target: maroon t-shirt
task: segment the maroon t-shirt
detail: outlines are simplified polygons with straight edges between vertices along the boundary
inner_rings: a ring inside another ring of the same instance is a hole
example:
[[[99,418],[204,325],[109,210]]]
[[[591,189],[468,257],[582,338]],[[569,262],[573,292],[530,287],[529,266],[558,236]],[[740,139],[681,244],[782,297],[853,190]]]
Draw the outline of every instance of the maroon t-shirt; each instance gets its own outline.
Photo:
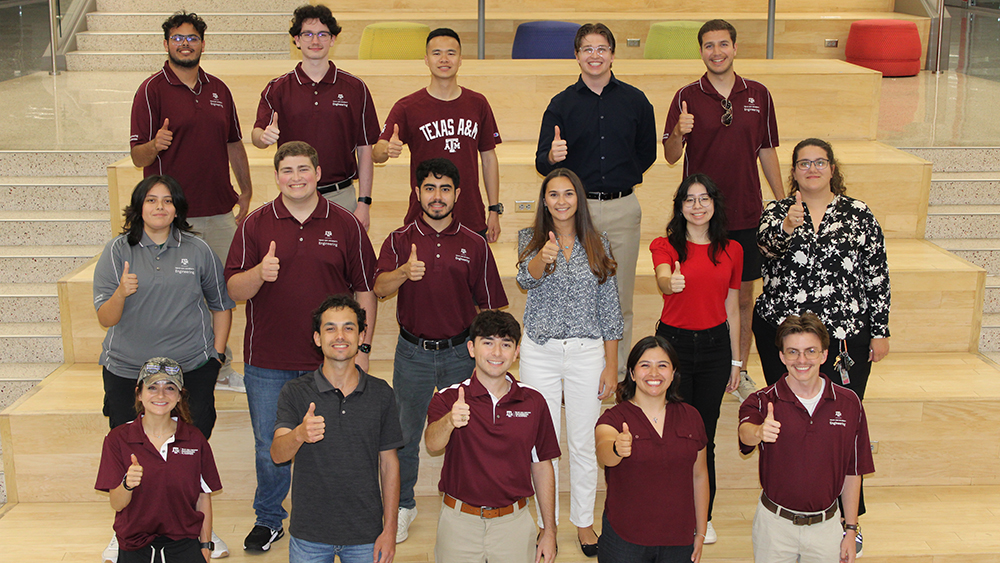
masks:
[[[778,147],[779,141],[772,99],[768,91],[761,83],[736,76],[736,82],[728,99],[732,103],[733,121],[728,128],[720,121],[725,111],[722,106],[723,98],[709,81],[706,73],[700,80],[683,87],[676,93],[670,105],[664,131],[663,142],[668,139],[679,119],[682,102],[686,102],[688,111],[695,116],[694,129],[685,136],[684,177],[697,173],[704,173],[711,177],[725,197],[729,230],[757,229],[762,212],[762,201],[760,179],[757,164],[760,149]]]
[[[740,423],[762,424],[767,414],[767,404],[774,403],[774,419],[782,425],[775,443],[759,443],[759,477],[764,493],[774,502],[788,509],[801,512],[819,512],[829,508],[841,493],[846,475],[863,475],[875,472],[865,413],[860,400],[853,391],[833,383],[823,374],[826,381],[822,396],[812,417],[788,386],[784,376],[776,383],[751,395],[742,404],[739,410]],[[741,453],[748,454],[755,449],[740,442]]]
[[[737,243],[730,240],[716,258],[719,263],[714,265],[709,256],[710,246],[687,241],[687,258],[681,265],[681,272],[685,277],[685,289],[681,292],[663,296],[663,308],[660,319],[665,325],[688,330],[703,330],[718,326],[728,320],[725,304],[730,289],[740,289],[744,249]],[[666,237],[657,237],[650,245],[654,269],[661,264],[669,264],[673,270],[679,255]]]
[[[379,256],[376,275],[394,270],[409,261],[413,243],[417,245],[417,258],[425,263],[425,277],[417,282],[405,281],[398,290],[397,305],[397,320],[404,329],[418,337],[435,340],[453,337],[468,329],[477,313],[476,309],[495,309],[506,306],[508,302],[490,247],[479,234],[455,221],[439,233],[429,226],[422,217],[391,233],[383,243]]]
[[[225,275],[227,280],[235,274],[254,268],[266,256],[271,241],[275,241],[280,270],[276,282],[265,282],[256,294],[246,302],[247,321],[244,342],[244,361],[256,367],[280,370],[314,370],[322,363],[322,356],[314,344],[310,313],[329,295],[372,291],[376,260],[369,238],[360,222],[347,210],[321,197],[311,216],[302,224],[289,213],[280,196],[250,213],[237,230],[226,262]]]
[[[607,487],[605,510],[609,521],[615,532],[628,542],[646,546],[687,546],[693,543],[696,530],[693,477],[693,469],[699,451],[706,447],[707,437],[701,417],[695,408],[685,403],[667,403],[662,437],[658,434],[640,408],[627,401],[606,410],[596,424],[611,426],[620,432],[625,422],[633,436],[631,455],[622,459],[617,466],[604,468]]]
[[[392,136],[394,125],[399,125],[399,139],[410,148],[411,191],[408,210],[403,224],[413,221],[423,212],[412,189],[416,184],[416,169],[420,162],[433,158],[448,158],[459,169],[461,193],[454,211],[456,219],[477,233],[486,229],[485,208],[479,186],[479,153],[492,150],[502,142],[491,107],[482,94],[463,88],[460,97],[449,101],[438,100],[422,89],[397,101],[391,110],[379,140],[388,140]]]
[[[201,217],[231,213],[238,198],[230,180],[228,144],[242,140],[235,104],[230,91],[222,81],[200,69],[198,82],[193,90],[180,81],[166,62],[163,69],[144,81],[137,90],[132,105],[130,143],[132,147],[150,142],[163,125],[165,119],[169,119],[168,129],[173,133],[172,143],[166,150],[159,153],[153,163],[143,169],[144,177],[152,175],[169,175],[179,182],[189,203],[188,217]]]
[[[211,491],[219,491],[222,487],[211,448],[198,428],[178,420],[173,442],[166,443],[167,457],[163,458],[146,436],[139,416],[135,420],[112,429],[104,441],[95,489],[109,491],[118,487],[131,464],[131,454],[135,455],[143,470],[141,484],[133,491],[130,503],[115,515],[114,529],[122,550],[135,551],[148,545],[160,535],[173,539],[199,538],[205,515],[195,509],[202,490],[202,479]]]
[[[291,141],[304,141],[317,149],[322,176],[318,185],[323,186],[357,177],[356,147],[371,145],[378,141],[379,122],[370,92],[362,79],[337,68],[331,61],[329,69],[319,84],[314,82],[303,72],[301,62],[293,70],[269,82],[261,94],[254,127],[265,129],[277,111],[280,134],[278,145]]]
[[[449,414],[458,396],[458,385],[465,387],[465,399],[471,410],[469,425],[454,430],[446,447],[439,490],[468,504],[476,506],[503,507],[534,494],[530,470],[533,462],[549,460],[560,457],[559,444],[545,400],[539,392],[516,381],[508,373],[511,389],[494,407],[490,394],[474,374],[470,379],[440,391],[432,397],[428,410],[428,425]]]

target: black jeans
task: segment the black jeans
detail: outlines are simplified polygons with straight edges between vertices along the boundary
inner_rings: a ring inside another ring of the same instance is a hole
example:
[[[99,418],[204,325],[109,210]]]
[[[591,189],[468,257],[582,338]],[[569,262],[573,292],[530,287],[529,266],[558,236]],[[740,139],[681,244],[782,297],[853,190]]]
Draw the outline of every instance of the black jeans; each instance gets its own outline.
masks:
[[[214,390],[221,363],[215,359],[210,359],[204,365],[184,373],[184,386],[189,392],[188,402],[194,425],[204,434],[206,440],[210,438],[217,418],[214,400]],[[103,378],[105,394],[103,413],[109,417],[109,424],[112,429],[135,419],[137,414],[134,408],[137,379],[118,376],[103,367]]]
[[[872,367],[869,357],[870,336],[866,331],[858,336],[841,341],[831,337],[827,358],[820,368],[821,373],[830,378],[835,383],[851,389],[863,401],[866,388]],[[758,314],[755,309],[752,322],[752,329],[765,378],[768,385],[773,385],[789,370],[781,361],[778,348],[775,344],[777,329]],[[842,345],[845,341],[849,355],[855,362],[849,372],[850,383],[844,385],[839,374],[833,366]],[[862,483],[858,512],[859,516],[866,513]]]
[[[697,409],[704,423],[708,441],[706,454],[709,477],[710,497],[708,517],[711,521],[716,489],[714,442],[722,402],[732,369],[732,352],[727,322],[706,330],[694,331],[672,327],[661,322],[657,324],[656,334],[665,338],[675,347],[680,363],[676,368],[680,378],[679,392],[684,401]]]
[[[681,546],[645,546],[634,544],[623,539],[614,532],[605,514],[602,518],[602,528],[598,543],[599,547],[598,556],[599,563],[690,563],[693,552],[693,545]]]

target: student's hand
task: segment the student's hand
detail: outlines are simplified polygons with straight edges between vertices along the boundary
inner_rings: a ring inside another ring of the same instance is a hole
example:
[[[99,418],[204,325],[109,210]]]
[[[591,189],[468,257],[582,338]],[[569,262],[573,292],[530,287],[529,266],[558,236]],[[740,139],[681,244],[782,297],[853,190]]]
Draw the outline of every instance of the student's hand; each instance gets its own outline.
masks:
[[[869,362],[880,362],[889,352],[889,337],[883,338],[872,338],[870,341],[870,345]]]
[[[127,470],[125,477],[125,484],[130,488],[138,487],[141,483],[143,472],[143,467],[138,462],[135,454],[131,454],[131,464]]]
[[[543,263],[547,265],[554,264],[556,261],[560,248],[557,238],[554,232],[550,231],[549,234],[549,239],[542,248],[539,253]]]
[[[676,261],[670,277],[670,285],[672,293],[679,293],[683,291],[685,287],[685,278],[681,271],[681,267],[679,261]]]
[[[487,214],[487,243],[493,243],[497,241],[501,232],[499,215],[494,211],[489,211]]]
[[[400,139],[398,134],[399,130],[398,124],[393,124],[393,133],[388,142],[387,153],[390,158],[397,158],[401,155],[403,144]]]
[[[471,414],[470,406],[465,401],[464,387],[459,385],[458,392],[458,397],[451,409],[451,422],[454,428],[460,428],[468,425]]]
[[[773,403],[768,403],[768,413],[761,427],[761,439],[763,442],[772,443],[776,442],[776,440],[780,432],[781,423],[774,419],[773,410]]]
[[[411,253],[407,262],[402,266],[402,270],[408,281],[419,281],[424,277],[425,271],[425,262],[418,260],[416,245],[412,243],[411,248]]]
[[[273,239],[270,243],[269,250],[263,259],[260,264],[260,277],[265,282],[273,282],[277,280],[280,266],[279,260],[276,256],[276,245]]]
[[[315,415],[315,403],[310,403],[309,408],[302,420],[302,422],[298,427],[301,437],[305,443],[315,443],[322,440],[325,434],[325,419],[321,416]]]
[[[848,533],[843,536],[840,548],[840,557],[839,559],[841,563],[854,563],[856,559],[856,539],[854,534]]]
[[[167,150],[172,143],[173,135],[169,128],[169,119],[165,118],[162,126],[156,133],[153,140],[154,142],[154,147],[158,153]]]
[[[546,527],[541,532],[536,548],[535,563],[554,563],[558,550],[556,536],[555,532]]]
[[[804,207],[801,198],[801,192],[796,191],[795,197],[796,199],[795,204],[790,206],[782,225],[783,230],[788,234],[792,234],[794,229],[803,224],[804,220]]]
[[[278,113],[276,112],[272,115],[272,119],[261,135],[260,140],[267,145],[271,145],[278,142],[280,135],[280,130],[278,126]]]
[[[618,383],[617,378],[617,364],[607,364],[601,372],[598,393],[598,399],[603,400],[611,396],[615,392]]]
[[[129,261],[124,263],[121,279],[117,291],[121,292],[122,297],[126,298],[136,293],[138,288],[137,275],[129,273],[130,269]]]
[[[694,115],[687,112],[687,105],[686,101],[681,101],[681,112],[679,116],[677,124],[676,124],[672,135],[685,135],[691,132],[694,126]]]
[[[627,423],[623,422],[622,430],[615,439],[614,448],[620,458],[630,457],[633,437],[629,430]]]
[[[384,530],[376,539],[374,543],[373,556],[373,563],[392,563],[395,553],[396,547],[395,532],[390,533],[390,530]]]
[[[552,142],[548,156],[548,160],[550,164],[555,164],[566,159],[568,154],[568,149],[567,142],[561,138],[559,126],[554,126],[554,138]]]

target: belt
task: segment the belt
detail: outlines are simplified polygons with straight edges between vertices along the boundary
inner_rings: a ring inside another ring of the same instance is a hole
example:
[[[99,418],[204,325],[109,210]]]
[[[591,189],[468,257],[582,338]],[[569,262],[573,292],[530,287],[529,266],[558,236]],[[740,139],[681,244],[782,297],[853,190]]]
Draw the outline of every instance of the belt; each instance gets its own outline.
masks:
[[[434,351],[443,350],[463,343],[469,337],[469,328],[458,335],[450,338],[436,340],[432,340],[420,338],[400,327],[400,334],[403,339],[416,345],[425,350]]]
[[[839,512],[837,500],[832,505],[824,511],[819,513],[800,513],[791,511],[781,507],[772,501],[762,492],[760,499],[763,506],[780,517],[790,520],[796,526],[810,525],[831,519]]]
[[[345,180],[324,186],[318,187],[317,190],[320,194],[326,194],[340,191],[341,190],[353,186],[353,179],[345,179]]]
[[[480,507],[471,505],[457,499],[445,493],[443,503],[450,508],[456,509],[464,513],[478,516],[484,519],[490,519],[505,516],[514,512],[515,506],[519,509],[523,509],[527,504],[527,498],[522,498],[513,504],[503,507],[496,508],[490,507]]]
[[[628,188],[624,190],[615,192],[603,192],[593,191],[586,194],[587,199],[602,200],[612,200],[631,195],[633,192],[633,188]]]

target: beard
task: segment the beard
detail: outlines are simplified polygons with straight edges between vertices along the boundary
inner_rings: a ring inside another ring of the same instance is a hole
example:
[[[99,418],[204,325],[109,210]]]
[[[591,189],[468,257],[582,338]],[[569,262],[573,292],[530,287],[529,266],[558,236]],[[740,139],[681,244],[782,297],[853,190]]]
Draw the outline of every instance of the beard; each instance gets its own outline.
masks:
[[[453,213],[454,209],[454,204],[453,206],[443,211],[439,212],[434,212],[427,208],[423,208],[423,213],[428,217],[434,220],[440,220],[445,218],[449,216]],[[437,203],[436,201],[431,203]]]
[[[170,52],[172,53],[168,53],[169,58],[172,64],[182,68],[193,68],[197,67],[200,63],[200,53],[195,59],[189,60],[185,60],[179,59],[175,57],[174,53]]]

